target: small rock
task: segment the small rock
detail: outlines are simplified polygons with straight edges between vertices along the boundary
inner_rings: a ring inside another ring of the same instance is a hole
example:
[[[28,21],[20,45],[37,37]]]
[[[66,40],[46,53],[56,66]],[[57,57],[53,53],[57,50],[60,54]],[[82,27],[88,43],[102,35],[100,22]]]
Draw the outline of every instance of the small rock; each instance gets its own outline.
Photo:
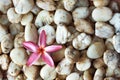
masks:
[[[88,17],[89,15],[89,8],[87,7],[79,7],[75,9],[72,13],[74,21],[81,19],[84,19]]]
[[[21,67],[16,64],[12,62],[9,64],[8,71],[8,73],[12,76],[16,76],[20,73],[21,69]]]
[[[10,59],[8,55],[4,54],[3,54],[1,55],[0,56],[0,65],[3,70],[7,70],[9,65]]]
[[[95,7],[102,7],[107,6],[110,1],[111,0],[93,0],[93,3]]]
[[[43,66],[40,72],[40,77],[41,75],[42,79],[47,80],[54,80],[55,79],[57,74],[54,67],[50,67],[49,65],[44,65],[46,66]]]
[[[92,44],[91,44],[88,49],[87,52],[87,56],[92,59],[95,59],[100,58],[103,54],[105,50],[105,46],[103,42],[96,42]]]
[[[77,3],[74,5],[77,7],[88,7],[90,5],[88,0],[77,0]]]
[[[1,43],[1,48],[3,53],[7,53],[7,54],[12,50],[13,46],[13,38],[11,34],[8,34],[4,35],[2,40]]]
[[[20,24],[18,23],[14,23],[10,24],[9,28],[11,35],[15,36],[17,34],[24,31],[24,27]]]
[[[29,67],[24,65],[23,67],[23,71],[25,75],[28,79],[29,80],[36,80],[37,76],[38,78],[39,72],[39,68],[36,66],[31,66]]]
[[[34,0],[13,0],[14,8],[15,6],[15,11],[19,14],[26,14],[27,13],[33,8],[34,4]],[[27,5],[27,6],[26,7],[26,5]]]
[[[0,11],[5,14],[6,12],[7,14],[7,10],[12,6],[12,1],[10,0],[0,0]]]
[[[115,69],[110,68],[112,67],[107,67],[106,70],[106,74],[104,75],[109,76],[114,76],[114,71]]]
[[[94,75],[94,76],[93,80],[103,80],[105,72],[105,70],[102,66],[101,68],[97,69]]]
[[[101,21],[105,22],[110,20],[112,17],[112,12],[110,8],[106,7],[97,7],[99,8],[95,8],[92,13],[92,18],[96,21]],[[101,15],[102,15],[102,16],[101,17]]]
[[[84,71],[90,68],[91,64],[90,58],[89,60],[87,57],[82,57],[76,64],[76,68],[80,71]]]
[[[86,34],[87,33],[83,33],[79,34],[76,38],[73,39],[72,44],[75,49],[82,50],[88,47],[90,44],[92,40],[91,36]]]
[[[113,38],[110,38],[106,39],[105,43],[107,51],[108,50],[114,50],[113,42]]]
[[[94,68],[98,69],[98,68],[106,66],[105,65],[105,64],[103,60],[103,58],[98,58],[97,60],[96,58],[93,62],[93,64]]]
[[[77,4],[77,0],[63,0],[64,6],[64,8],[68,11],[72,11],[75,7],[76,2]]]
[[[106,23],[102,22],[96,22],[95,27],[95,35],[101,38],[109,38],[113,36],[114,34],[114,28],[110,25]]]
[[[86,20],[82,19],[78,19],[80,20],[76,20],[74,23],[75,26],[77,31],[82,32],[88,33],[89,34],[93,34],[94,32],[93,28],[92,27],[91,23]]]
[[[56,42],[59,44],[66,44],[64,43],[68,42],[69,39],[71,35],[71,33],[70,33],[65,25],[59,25],[57,26],[56,35]]]
[[[36,5],[34,5],[31,11],[31,12],[36,15],[42,10]]]
[[[85,70],[87,71],[84,71],[83,78],[85,80],[93,80],[92,77],[92,75],[89,70]]]
[[[32,13],[28,13],[24,15],[23,16],[21,20],[21,24],[23,25],[26,25],[32,22],[33,18],[33,14]]]
[[[4,15],[0,15],[0,24],[6,26],[8,26],[10,23],[6,14],[2,14]]]
[[[119,33],[113,36],[113,45],[115,49],[119,54],[120,52],[120,33]]]
[[[35,43],[37,43],[38,39],[38,35],[37,28],[32,24],[27,24],[25,28],[25,32],[24,37],[25,37],[25,41],[31,41]]]
[[[103,61],[104,59],[105,64],[109,67],[113,69],[117,68],[119,65],[118,66],[119,62],[120,58],[119,60],[120,57],[116,51],[112,50],[106,50],[108,51],[104,52]]]
[[[64,59],[57,65],[56,70],[56,72],[61,75],[66,75],[70,74],[73,68],[73,66],[74,64],[69,62],[68,60]]]
[[[70,74],[66,77],[66,80],[80,80],[80,78],[79,73],[75,72],[74,72]]]
[[[119,32],[120,32],[120,25],[119,27],[120,23],[119,24],[120,20],[120,13],[115,13],[112,18],[109,22],[110,22],[110,24],[114,25],[116,33]]]
[[[53,21],[53,13],[49,12],[45,10],[43,10],[39,12],[36,18],[35,23],[35,24],[38,28],[43,26],[47,24],[51,24]]]
[[[9,8],[7,12],[7,16],[9,21],[12,23],[19,23],[21,21],[22,15],[15,12],[15,8]]]
[[[28,57],[28,56],[24,48],[16,48],[12,49],[10,53],[10,57],[14,63],[21,66],[26,64]]]
[[[14,42],[14,47],[23,47],[23,44],[21,44],[25,41],[24,37],[24,33],[22,32],[18,33],[15,37]]]
[[[0,25],[0,42],[2,41],[4,34],[5,36],[8,32],[7,27],[5,26]]]
[[[71,13],[69,13],[63,9],[57,9],[55,12],[54,17],[54,21],[57,25],[62,24],[66,24],[66,25],[70,24],[72,20],[72,16],[69,14]]]
[[[50,11],[54,11],[56,9],[55,4],[56,3],[52,0],[48,0],[40,1],[42,0],[37,0],[36,2],[37,6],[45,10]]]
[[[80,52],[77,50],[76,50],[71,46],[70,46],[66,48],[64,54],[65,54],[65,58],[74,63],[78,61],[80,56]]]

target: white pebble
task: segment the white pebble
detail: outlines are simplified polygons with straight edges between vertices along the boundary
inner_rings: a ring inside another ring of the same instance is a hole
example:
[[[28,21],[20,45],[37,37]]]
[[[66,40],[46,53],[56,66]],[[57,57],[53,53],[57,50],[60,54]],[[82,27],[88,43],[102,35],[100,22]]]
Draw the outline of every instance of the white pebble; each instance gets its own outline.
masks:
[[[21,20],[21,23],[22,25],[26,25],[32,22],[33,18],[33,14],[31,13],[30,13],[23,15],[23,16]]]
[[[92,40],[91,36],[85,33],[83,33],[79,34],[76,38],[73,39],[72,44],[75,49],[82,50],[87,48],[90,44]]]
[[[94,30],[91,24],[91,23],[86,20],[82,19],[81,19],[74,21],[74,23],[76,30],[80,32],[84,32],[89,34],[93,34],[94,32]]]
[[[47,80],[52,80],[56,78],[57,74],[54,67],[50,67],[49,65],[44,65],[46,66],[43,66],[40,72],[40,77],[41,75],[42,79]]]
[[[80,80],[80,78],[79,73],[75,72],[74,72],[70,74],[66,77],[66,80]]]
[[[56,42],[60,44],[66,44],[64,43],[68,42],[69,38],[71,35],[71,33],[70,33],[65,25],[59,25],[57,26],[56,35]]]
[[[58,9],[55,11],[54,18],[54,22],[58,25],[62,23],[67,25],[71,23],[72,19],[72,17],[69,12],[68,12],[63,9]]]
[[[69,62],[67,59],[62,59],[64,60],[61,60],[58,64],[56,68],[56,72],[61,75],[66,75],[70,74],[73,68],[73,66],[74,64]]]
[[[44,26],[42,25],[51,24],[53,21],[53,13],[50,12],[45,10],[43,10],[39,12],[36,18],[35,23],[35,24],[38,28]]]
[[[56,9],[55,4],[56,3],[52,0],[43,0],[45,1],[40,0],[36,0],[36,2],[37,6],[41,8],[42,9],[49,11],[54,11]]]
[[[120,52],[120,33],[117,33],[117,34],[113,36],[113,45],[115,49],[119,54]]]
[[[83,19],[87,18],[89,15],[89,8],[87,7],[79,7],[75,9],[72,13],[74,21],[82,18]]]
[[[7,16],[9,21],[12,23],[19,23],[21,21],[22,15],[15,12],[15,8],[9,8],[7,12]]]
[[[77,1],[78,0],[63,0],[64,6],[64,8],[68,11],[72,11],[74,8]]]
[[[119,27],[120,23],[120,13],[115,13],[112,18],[109,22],[110,22],[110,24],[114,25],[116,33],[119,32],[120,32],[120,25]]]
[[[97,7],[99,8],[95,8],[92,13],[92,18],[96,21],[101,21],[105,22],[110,20],[112,17],[112,12],[110,8],[106,7]]]
[[[0,11],[5,14],[6,12],[7,14],[7,10],[12,6],[12,1],[10,0],[0,0]]]
[[[38,39],[38,35],[37,28],[32,24],[27,24],[25,28],[25,32],[24,37],[25,35],[25,41],[31,41],[35,43],[37,43]]]
[[[93,0],[93,3],[95,7],[102,7],[107,6],[110,1],[111,0]]]
[[[21,67],[16,64],[12,62],[10,62],[8,69],[8,73],[12,76],[16,76],[20,73],[21,69]]]
[[[95,35],[101,38],[111,38],[114,34],[114,30],[113,26],[109,25],[109,24],[102,22],[96,22],[95,27]]]
[[[8,32],[7,27],[5,26],[0,25],[0,42],[2,41],[4,34],[5,36]]]
[[[120,57],[119,55],[116,51],[112,50],[108,50],[104,52],[104,54],[103,59],[105,64],[109,67],[113,69],[117,68],[119,65],[119,59],[120,61],[119,57]]]
[[[28,56],[25,49],[23,48],[15,48],[11,50],[10,55],[11,60],[16,64],[21,66],[26,64],[28,57]]]
[[[13,0],[13,3],[15,7],[15,11],[20,14],[26,14],[27,13],[33,8],[34,4],[34,0]]]
[[[23,71],[25,75],[27,78],[27,80],[36,80],[39,75],[39,68],[36,66],[29,66],[29,67],[25,65],[23,67]]]
[[[8,54],[11,50],[13,47],[13,36],[11,34],[8,34],[4,35],[2,40],[1,43],[1,48],[3,53],[7,53]]]
[[[15,36],[16,35],[19,33],[24,31],[24,28],[21,24],[17,23],[13,23],[11,24],[10,24],[9,28],[11,35]]]
[[[76,68],[80,71],[84,71],[90,68],[91,64],[90,58],[89,60],[87,57],[82,57],[76,64]]]
[[[24,36],[24,32],[22,32],[18,33],[15,37],[14,42],[14,47],[23,47],[23,44],[21,44],[25,41]]]
[[[87,52],[87,56],[92,59],[96,59],[101,57],[103,54],[105,50],[105,46],[104,43],[100,42],[96,42],[92,44],[91,44],[88,49]]]

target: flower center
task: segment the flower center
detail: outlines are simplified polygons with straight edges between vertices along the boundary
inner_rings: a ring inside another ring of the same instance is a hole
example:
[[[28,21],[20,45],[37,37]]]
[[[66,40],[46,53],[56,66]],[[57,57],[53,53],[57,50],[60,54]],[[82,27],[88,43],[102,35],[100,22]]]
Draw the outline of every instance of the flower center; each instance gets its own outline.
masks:
[[[44,47],[41,47],[41,45],[38,49],[38,53],[41,54],[43,54],[45,51]]]

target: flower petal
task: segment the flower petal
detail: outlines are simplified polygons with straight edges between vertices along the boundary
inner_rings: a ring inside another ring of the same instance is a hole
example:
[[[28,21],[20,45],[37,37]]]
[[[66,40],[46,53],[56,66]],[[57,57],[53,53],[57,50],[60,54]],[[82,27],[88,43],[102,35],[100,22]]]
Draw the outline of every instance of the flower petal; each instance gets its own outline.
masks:
[[[27,66],[30,66],[39,59],[41,55],[37,53],[32,53],[29,58],[27,62]]]
[[[45,51],[48,52],[54,52],[59,50],[63,47],[60,45],[53,45],[45,47]]]
[[[49,66],[54,67],[54,63],[52,58],[51,57],[48,53],[43,53],[42,57],[43,61],[45,61]]]
[[[32,52],[37,52],[38,46],[34,43],[30,41],[26,41],[28,42],[23,42],[23,45],[24,47]]]
[[[39,37],[39,43],[38,41],[39,46],[41,46],[45,47],[46,45],[46,34],[45,30],[42,30]]]

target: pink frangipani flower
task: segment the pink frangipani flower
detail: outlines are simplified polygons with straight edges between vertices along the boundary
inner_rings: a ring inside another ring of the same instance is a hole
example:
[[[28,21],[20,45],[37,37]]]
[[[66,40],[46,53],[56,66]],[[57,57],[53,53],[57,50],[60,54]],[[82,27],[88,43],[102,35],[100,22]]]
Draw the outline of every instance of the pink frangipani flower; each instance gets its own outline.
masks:
[[[63,47],[60,45],[55,45],[47,46],[46,48],[46,34],[44,30],[42,30],[40,34],[39,39],[38,45],[30,41],[23,42],[23,46],[30,51],[33,52],[30,56],[27,62],[27,65],[30,66],[35,62],[41,57],[43,61],[44,61],[49,65],[52,67],[54,67],[54,63],[52,58],[51,57],[48,53],[52,53],[53,52],[61,49]]]

